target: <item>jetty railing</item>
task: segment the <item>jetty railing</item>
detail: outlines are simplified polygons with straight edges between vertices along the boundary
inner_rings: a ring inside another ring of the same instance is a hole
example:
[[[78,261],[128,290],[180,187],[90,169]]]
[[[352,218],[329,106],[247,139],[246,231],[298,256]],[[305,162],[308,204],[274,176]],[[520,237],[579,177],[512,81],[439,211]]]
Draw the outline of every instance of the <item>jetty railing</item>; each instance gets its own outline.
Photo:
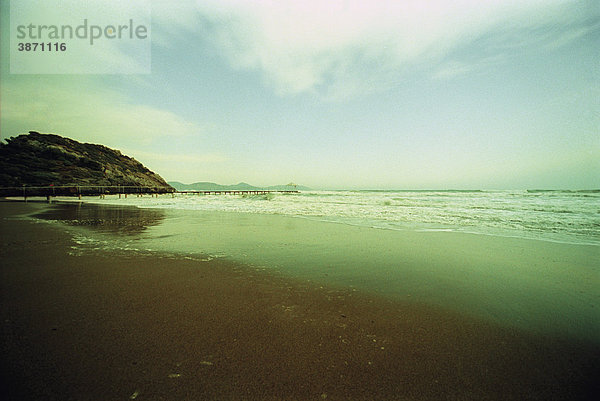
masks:
[[[28,197],[46,197],[47,199],[58,196],[73,196],[81,198],[83,196],[92,196],[119,195],[119,196],[136,195],[140,196],[146,194],[154,195],[163,194],[177,194],[218,195],[241,195],[248,194],[253,195],[273,193],[299,193],[299,190],[186,190],[178,191],[172,187],[158,186],[133,186],[119,185],[115,186],[95,185],[72,185],[70,186],[32,186],[10,187],[0,187],[0,198],[7,197],[23,197],[25,200]]]
[[[73,185],[69,186],[32,186],[10,187],[0,187],[0,197],[31,197],[76,196],[97,196],[115,194],[155,194],[172,193],[176,191],[173,187],[157,186],[133,186],[119,185],[115,186],[95,185]]]
[[[257,194],[280,193],[299,193],[299,190],[183,190],[179,191],[176,191],[176,193],[183,194],[211,195],[224,195],[228,194],[237,195],[252,194],[259,195]]]

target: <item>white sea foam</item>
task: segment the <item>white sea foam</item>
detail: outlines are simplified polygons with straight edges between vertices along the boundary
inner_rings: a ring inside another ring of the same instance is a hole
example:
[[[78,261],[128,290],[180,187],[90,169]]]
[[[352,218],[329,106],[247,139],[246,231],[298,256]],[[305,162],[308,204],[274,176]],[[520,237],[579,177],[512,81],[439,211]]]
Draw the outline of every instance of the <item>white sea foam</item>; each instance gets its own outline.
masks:
[[[188,194],[162,195],[157,198],[147,196],[122,198],[111,197],[93,202],[136,206],[146,208],[181,209],[188,210],[272,214],[300,217],[324,221],[395,230],[457,231],[481,234],[521,237],[553,241],[600,245],[600,191],[308,191],[297,194],[253,195],[204,195]]]

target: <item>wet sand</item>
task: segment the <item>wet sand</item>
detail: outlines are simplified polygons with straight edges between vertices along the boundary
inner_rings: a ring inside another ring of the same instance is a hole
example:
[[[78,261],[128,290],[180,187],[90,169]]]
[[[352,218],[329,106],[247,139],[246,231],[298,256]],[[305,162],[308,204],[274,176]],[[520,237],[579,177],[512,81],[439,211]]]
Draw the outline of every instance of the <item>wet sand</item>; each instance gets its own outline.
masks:
[[[269,273],[226,260],[197,261],[157,254],[95,252],[91,254],[72,253],[77,244],[61,227],[9,217],[44,207],[40,204],[0,203],[0,225],[2,356],[3,399],[18,400],[343,400],[593,400],[599,369],[600,350],[597,344],[539,335],[499,326],[438,308],[379,297],[359,291],[330,287]]]

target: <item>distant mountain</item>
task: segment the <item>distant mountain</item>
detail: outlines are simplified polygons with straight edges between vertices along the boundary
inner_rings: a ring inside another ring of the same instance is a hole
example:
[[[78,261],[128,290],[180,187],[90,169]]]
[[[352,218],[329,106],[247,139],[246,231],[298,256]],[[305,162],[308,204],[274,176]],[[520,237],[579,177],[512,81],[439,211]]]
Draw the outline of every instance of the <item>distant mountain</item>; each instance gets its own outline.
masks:
[[[286,190],[300,190],[307,191],[312,189],[310,188],[305,186],[299,185],[278,185],[274,186],[270,186],[265,189],[270,190],[277,191]]]
[[[246,183],[242,182],[232,185],[222,185],[210,182],[198,182],[190,184],[185,184],[176,181],[172,181],[167,183],[179,191],[216,191],[239,190],[247,191],[260,190],[271,190],[275,191],[284,190],[309,190],[309,188],[304,186],[282,185],[272,186],[264,188],[260,187],[256,187]]]
[[[0,142],[0,187],[65,185],[124,186],[170,187],[164,179],[144,166],[138,161],[115,150],[102,145],[83,143],[54,134],[41,134],[32,130],[29,133],[6,139],[6,144]]]
[[[242,182],[234,185],[222,185],[210,182],[198,182],[191,184],[185,184],[178,182],[170,182],[168,183],[178,191],[191,190],[218,191],[233,190],[259,190],[261,189]]]

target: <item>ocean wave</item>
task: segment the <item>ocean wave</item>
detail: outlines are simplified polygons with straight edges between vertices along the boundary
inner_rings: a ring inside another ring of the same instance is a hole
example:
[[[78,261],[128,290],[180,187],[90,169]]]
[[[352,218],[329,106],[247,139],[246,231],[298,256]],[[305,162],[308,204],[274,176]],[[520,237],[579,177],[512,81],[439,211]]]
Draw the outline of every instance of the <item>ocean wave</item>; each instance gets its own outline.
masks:
[[[533,194],[527,191],[448,191],[312,191],[284,196],[241,195],[180,195],[152,198],[104,199],[101,203],[131,204],[143,208],[183,209],[189,210],[271,214],[313,218],[369,227],[404,229],[432,229],[477,232],[482,234],[499,233],[531,238],[600,244],[600,217],[595,194],[590,198],[582,198],[580,191],[549,191],[561,196],[546,196],[547,191]]]

